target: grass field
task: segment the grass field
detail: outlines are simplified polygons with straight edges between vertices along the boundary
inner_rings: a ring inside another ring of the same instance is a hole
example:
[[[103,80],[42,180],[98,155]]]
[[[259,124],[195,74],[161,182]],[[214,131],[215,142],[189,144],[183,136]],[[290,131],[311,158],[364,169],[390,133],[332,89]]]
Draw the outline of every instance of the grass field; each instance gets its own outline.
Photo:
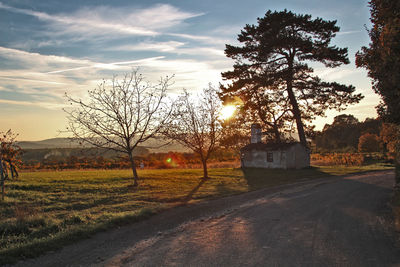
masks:
[[[357,172],[386,169],[392,168],[381,164],[357,167],[325,166],[299,170],[266,170],[256,169],[248,170],[244,173],[239,169],[210,169],[210,180],[201,180],[202,170],[193,169],[145,170],[138,171],[141,178],[139,188],[132,188],[131,170],[123,170],[63,171],[55,172],[30,172],[22,173],[18,181],[8,181],[6,189],[6,198],[4,202],[0,202],[0,265],[27,257],[34,257],[46,251],[56,249],[74,241],[87,237],[99,231],[140,220],[171,206],[226,196],[273,186],[309,179],[341,175]]]

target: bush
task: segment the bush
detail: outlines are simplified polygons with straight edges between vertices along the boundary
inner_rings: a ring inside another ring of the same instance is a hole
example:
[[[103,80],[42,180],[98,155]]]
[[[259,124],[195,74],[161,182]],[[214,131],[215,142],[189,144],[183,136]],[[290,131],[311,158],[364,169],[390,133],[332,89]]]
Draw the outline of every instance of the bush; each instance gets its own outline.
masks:
[[[359,137],[358,150],[360,152],[376,152],[380,151],[380,148],[381,144],[380,139],[376,134],[366,133]]]

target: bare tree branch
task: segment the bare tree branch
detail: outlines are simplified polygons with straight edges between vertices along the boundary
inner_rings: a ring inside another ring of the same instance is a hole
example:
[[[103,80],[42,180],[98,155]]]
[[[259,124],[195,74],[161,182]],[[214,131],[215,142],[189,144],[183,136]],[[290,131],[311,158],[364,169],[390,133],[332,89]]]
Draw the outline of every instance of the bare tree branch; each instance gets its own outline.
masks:
[[[222,106],[216,91],[210,84],[209,88],[204,89],[201,94],[195,95],[191,95],[185,90],[176,103],[175,108],[172,114],[173,118],[163,130],[163,135],[168,138],[177,142],[190,149],[195,153],[199,155],[203,164],[204,178],[208,178],[207,161],[212,153],[216,150],[221,139],[222,127],[218,116]]]
[[[71,104],[71,108],[64,109],[67,115],[68,122],[67,132],[71,133],[74,138],[82,142],[101,148],[105,148],[124,153],[128,155],[131,162],[134,181],[134,187],[138,185],[138,177],[134,160],[133,159],[133,152],[137,146],[163,131],[171,117],[173,111],[174,105],[172,101],[167,99],[167,90],[171,83],[172,77],[166,77],[161,79],[156,86],[144,81],[142,76],[136,69],[119,80],[115,76],[108,84],[105,80],[97,88],[88,91],[88,100],[85,102],[80,99],[76,99],[66,94],[67,101]]]

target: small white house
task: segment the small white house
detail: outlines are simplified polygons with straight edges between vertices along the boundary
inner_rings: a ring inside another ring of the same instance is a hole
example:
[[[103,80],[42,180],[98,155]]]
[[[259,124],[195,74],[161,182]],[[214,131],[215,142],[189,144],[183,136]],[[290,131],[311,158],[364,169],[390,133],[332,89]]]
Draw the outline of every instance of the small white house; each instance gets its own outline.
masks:
[[[298,142],[284,143],[270,143],[266,144],[261,142],[261,127],[256,124],[252,124],[252,130],[251,143],[241,149],[241,164],[242,168],[272,168],[295,169],[305,168],[310,166],[310,154],[309,149]]]

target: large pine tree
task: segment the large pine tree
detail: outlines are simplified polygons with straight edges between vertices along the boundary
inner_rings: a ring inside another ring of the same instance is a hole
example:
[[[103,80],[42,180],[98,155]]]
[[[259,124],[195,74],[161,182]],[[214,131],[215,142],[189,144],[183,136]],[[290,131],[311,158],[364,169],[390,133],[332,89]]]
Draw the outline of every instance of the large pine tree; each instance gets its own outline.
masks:
[[[362,98],[361,94],[354,94],[355,88],[333,82],[325,82],[313,74],[313,70],[307,63],[312,61],[321,62],[327,67],[335,67],[349,63],[346,48],[339,48],[330,44],[332,39],[339,30],[335,21],[325,21],[320,18],[312,19],[310,15],[298,15],[286,10],[279,12],[268,11],[263,18],[257,18],[258,25],[246,25],[238,36],[238,40],[243,46],[226,45],[225,54],[235,60],[234,70],[222,73],[223,78],[232,81],[228,86],[221,86],[223,100],[239,96],[245,101],[252,101],[248,95],[263,95],[269,99],[265,102],[277,101],[284,103],[281,98],[286,98],[291,115],[290,119],[295,120],[299,137],[301,143],[307,145],[304,123],[324,114],[328,108],[334,108],[340,110],[343,106],[359,102]],[[278,105],[270,105],[267,109],[282,108]],[[252,102],[246,104],[252,107]]]

